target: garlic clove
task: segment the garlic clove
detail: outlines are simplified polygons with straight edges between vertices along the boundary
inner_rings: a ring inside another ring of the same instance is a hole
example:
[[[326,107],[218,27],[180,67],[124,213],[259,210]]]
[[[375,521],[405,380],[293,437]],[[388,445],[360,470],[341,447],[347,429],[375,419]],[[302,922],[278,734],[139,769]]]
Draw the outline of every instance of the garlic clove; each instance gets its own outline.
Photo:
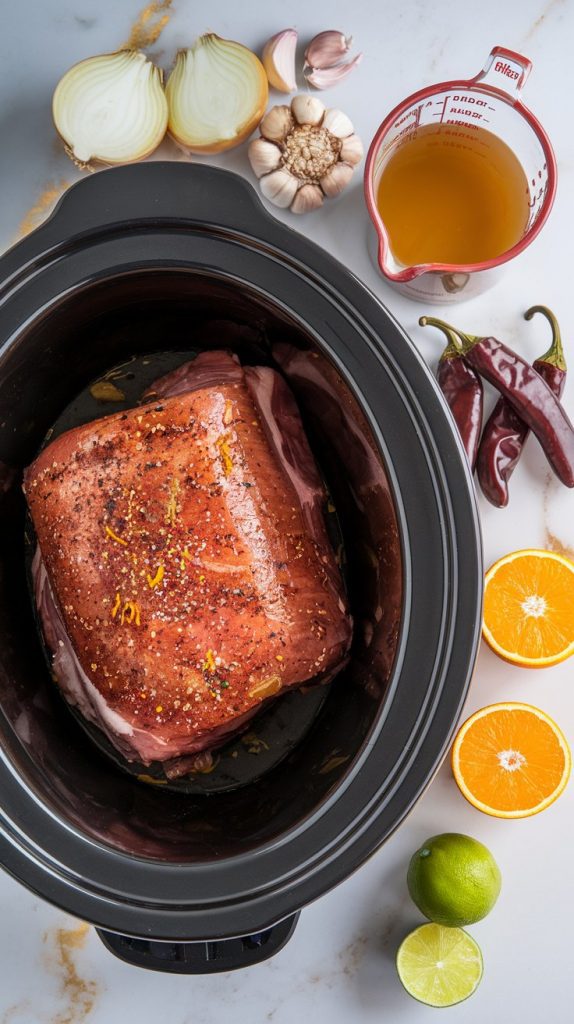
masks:
[[[293,126],[293,118],[290,107],[286,105],[278,105],[271,108],[263,118],[260,124],[259,129],[262,135],[268,140],[278,142],[283,141]]]
[[[296,121],[300,124],[307,124],[315,126],[320,124],[325,113],[325,107],[323,103],[316,98],[306,94],[299,94],[292,99],[291,104],[291,111]]]
[[[285,208],[290,206],[298,189],[299,182],[290,172],[283,169],[278,169],[265,176],[260,179],[260,189],[265,197],[278,207]]]
[[[340,194],[348,184],[353,174],[353,168],[349,165],[340,161],[332,167],[320,181],[320,185],[326,196],[332,198]]]
[[[340,139],[344,139],[352,135],[354,130],[352,123],[347,115],[341,111],[333,108],[326,111],[323,121],[322,127],[328,130],[330,134]]]
[[[334,30],[328,30],[320,33],[312,39],[305,52],[305,67],[324,69],[330,68],[341,60],[351,47],[352,37],[346,38],[342,32]]]
[[[248,148],[248,157],[252,168],[256,176],[259,178],[269,173],[278,167],[281,159],[281,151],[275,143],[271,142],[264,138],[260,137],[252,141]]]
[[[302,214],[313,211],[321,206],[323,202],[324,194],[319,186],[312,184],[306,184],[299,188],[291,205],[291,211],[296,214]]]
[[[295,57],[298,35],[294,29],[287,29],[274,35],[265,45],[262,52],[262,60],[270,86],[281,92],[289,93],[297,89],[295,67]]]
[[[364,154],[364,148],[361,140],[358,135],[353,134],[344,138],[342,144],[340,152],[340,160],[354,166],[360,162]]]
[[[330,87],[345,79],[352,70],[359,64],[362,59],[363,54],[359,53],[352,61],[334,66],[335,67],[321,69],[317,68],[312,69],[311,73],[306,75],[306,80],[317,89],[322,90]]]

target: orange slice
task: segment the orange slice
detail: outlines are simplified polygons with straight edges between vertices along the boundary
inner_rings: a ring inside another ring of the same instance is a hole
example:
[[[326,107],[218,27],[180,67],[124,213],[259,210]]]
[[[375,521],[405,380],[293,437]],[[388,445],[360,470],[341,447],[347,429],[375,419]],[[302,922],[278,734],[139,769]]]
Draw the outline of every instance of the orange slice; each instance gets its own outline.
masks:
[[[530,549],[513,552],[496,562],[487,572],[485,582],[483,637],[495,653],[509,662],[526,667],[543,667],[553,665],[574,654],[574,562],[559,554],[545,550]]]
[[[457,783],[462,793],[473,806],[490,815],[502,818],[519,818],[533,815],[543,810],[556,800],[566,786],[571,771],[571,754],[564,735],[551,718],[538,708],[523,703],[498,703],[483,708],[470,717],[459,730],[452,749],[452,768]]]

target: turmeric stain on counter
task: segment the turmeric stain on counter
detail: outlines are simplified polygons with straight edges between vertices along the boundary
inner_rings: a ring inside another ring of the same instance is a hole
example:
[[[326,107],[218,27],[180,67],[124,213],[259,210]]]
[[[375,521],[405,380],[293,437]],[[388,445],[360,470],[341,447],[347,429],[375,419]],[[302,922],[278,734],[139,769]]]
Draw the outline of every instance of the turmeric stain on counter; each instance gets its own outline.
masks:
[[[129,37],[118,49],[144,49],[155,44],[166,26],[170,22],[171,14],[170,9],[172,5],[172,0],[154,0],[141,10],[132,25]]]
[[[84,947],[89,933],[89,925],[82,923],[73,928],[55,928],[45,933],[44,938],[47,948],[47,966],[58,980],[61,999],[64,1005],[50,1020],[50,1024],[82,1024],[92,1012],[98,996],[98,985],[94,980],[86,979],[81,975],[75,959],[76,952]]]
[[[22,218],[15,236],[15,241],[23,238],[41,224],[52,210],[56,203],[70,185],[69,181],[62,179],[48,181],[43,187],[38,197]]]

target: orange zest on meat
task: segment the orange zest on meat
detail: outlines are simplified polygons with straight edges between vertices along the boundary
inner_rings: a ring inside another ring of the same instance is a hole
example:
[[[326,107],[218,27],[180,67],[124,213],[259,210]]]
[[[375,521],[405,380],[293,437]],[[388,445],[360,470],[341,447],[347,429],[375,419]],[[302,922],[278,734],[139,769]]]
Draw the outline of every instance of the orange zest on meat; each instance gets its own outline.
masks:
[[[229,434],[225,434],[216,439],[216,447],[218,448],[223,464],[224,475],[227,477],[231,474],[233,467],[233,462],[229,445]]]
[[[140,626],[141,622],[140,617],[140,610],[138,604],[135,602],[130,600],[125,602],[122,609],[120,621],[121,625],[125,623],[130,624],[135,623],[136,626]]]
[[[161,583],[164,577],[164,565],[159,565],[158,569],[153,577],[148,573],[146,577],[150,589],[153,589]]]
[[[106,533],[111,539],[120,544],[127,547],[128,546],[128,542],[120,537],[106,524],[105,529]]]
[[[204,662],[203,663],[203,669],[213,674],[216,670],[216,666],[214,654],[212,650],[208,649],[206,653]]]
[[[166,509],[165,522],[170,525],[175,525],[177,513],[177,501],[179,490],[179,480],[174,476],[170,484],[169,498]]]

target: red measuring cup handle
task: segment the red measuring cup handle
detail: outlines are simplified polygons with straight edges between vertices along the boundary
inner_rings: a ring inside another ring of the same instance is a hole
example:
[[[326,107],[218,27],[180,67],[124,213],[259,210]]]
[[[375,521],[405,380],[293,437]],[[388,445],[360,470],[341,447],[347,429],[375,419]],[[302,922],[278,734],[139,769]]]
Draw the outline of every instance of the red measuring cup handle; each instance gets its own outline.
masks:
[[[476,77],[472,80],[472,84],[477,84],[494,92],[512,98],[518,99],[532,67],[532,62],[517,52],[498,46],[492,49],[483,68]]]

